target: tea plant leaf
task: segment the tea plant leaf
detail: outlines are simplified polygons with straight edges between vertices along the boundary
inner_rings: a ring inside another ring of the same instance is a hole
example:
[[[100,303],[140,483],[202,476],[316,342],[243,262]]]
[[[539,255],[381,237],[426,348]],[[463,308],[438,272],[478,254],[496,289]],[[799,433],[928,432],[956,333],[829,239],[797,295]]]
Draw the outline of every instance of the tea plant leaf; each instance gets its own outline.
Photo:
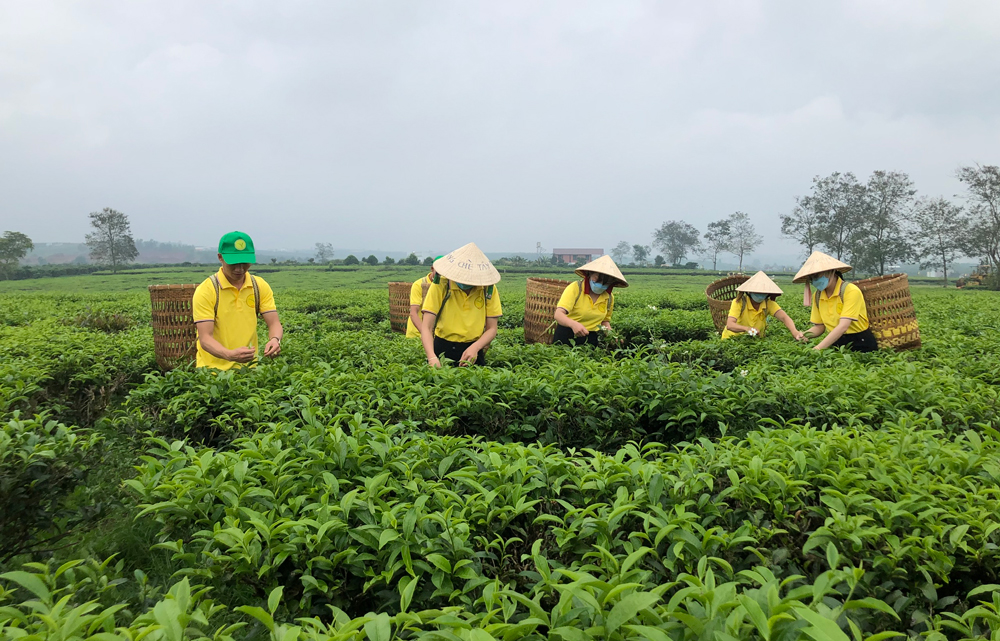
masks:
[[[804,632],[816,641],[850,641],[850,639],[835,622],[808,608],[804,607],[797,607],[795,610],[798,615],[809,623],[810,627],[805,628]]]
[[[899,616],[896,611],[883,601],[870,597],[846,601],[843,606],[844,610],[849,610],[861,608],[877,610],[889,614],[899,621]]]
[[[758,631],[765,641],[769,641],[770,637],[770,628],[768,620],[766,616],[758,603],[747,595],[738,595],[739,602],[744,607]]]
[[[626,595],[622,600],[615,604],[611,611],[607,616],[605,626],[609,633],[616,631],[621,625],[635,617],[639,611],[650,607],[659,601],[660,597],[656,594],[645,592],[640,592]]]
[[[281,600],[283,592],[283,587],[279,586],[272,590],[268,598],[268,609],[272,615],[277,609]]]
[[[391,623],[389,615],[385,613],[379,613],[364,624],[364,632],[367,638],[371,641],[390,641],[392,634]]]
[[[51,593],[42,580],[35,575],[22,571],[11,571],[0,574],[0,579],[11,581],[16,583],[32,593],[43,603],[47,603],[51,602]]]

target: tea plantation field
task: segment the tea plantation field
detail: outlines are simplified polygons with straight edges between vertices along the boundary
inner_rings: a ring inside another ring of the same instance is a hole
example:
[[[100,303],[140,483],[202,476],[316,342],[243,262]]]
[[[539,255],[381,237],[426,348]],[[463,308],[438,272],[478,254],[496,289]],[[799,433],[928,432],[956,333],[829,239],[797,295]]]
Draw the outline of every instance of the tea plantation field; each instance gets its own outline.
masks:
[[[0,283],[0,637],[15,639],[304,639],[504,639],[793,640],[1000,639],[1000,297],[997,293],[914,286],[924,348],[906,353],[817,352],[796,344],[777,322],[764,340],[718,341],[702,293],[710,277],[639,275],[618,295],[613,323],[622,340],[620,349],[581,350],[523,344],[524,274],[507,274],[499,285],[505,313],[485,368],[430,370],[418,345],[388,331],[386,281],[416,279],[423,269],[398,267],[333,272],[306,268],[258,270],[273,286],[286,333],[281,356],[254,369],[220,374],[183,369],[163,375],[153,361],[147,283],[196,282],[208,274],[197,268]],[[799,287],[778,279],[788,294],[780,301],[801,328],[807,325]]]

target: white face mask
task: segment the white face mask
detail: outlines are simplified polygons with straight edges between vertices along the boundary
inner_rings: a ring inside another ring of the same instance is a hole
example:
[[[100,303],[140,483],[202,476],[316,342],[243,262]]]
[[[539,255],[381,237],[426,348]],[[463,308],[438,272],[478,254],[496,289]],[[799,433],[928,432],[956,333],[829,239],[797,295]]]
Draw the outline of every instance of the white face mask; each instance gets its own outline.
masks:
[[[604,293],[608,288],[608,286],[596,281],[591,281],[590,285],[593,292],[599,294]]]

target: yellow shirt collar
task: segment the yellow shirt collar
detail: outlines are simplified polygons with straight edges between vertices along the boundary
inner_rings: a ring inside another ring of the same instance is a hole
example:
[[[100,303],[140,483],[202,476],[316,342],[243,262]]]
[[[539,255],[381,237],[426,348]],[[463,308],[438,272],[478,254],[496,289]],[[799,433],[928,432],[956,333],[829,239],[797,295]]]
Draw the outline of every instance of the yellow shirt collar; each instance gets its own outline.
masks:
[[[219,280],[221,289],[230,288],[236,289],[236,287],[228,281],[222,268],[220,267],[217,276]],[[250,285],[251,285],[249,272],[246,272],[245,275],[243,288],[245,288]]]

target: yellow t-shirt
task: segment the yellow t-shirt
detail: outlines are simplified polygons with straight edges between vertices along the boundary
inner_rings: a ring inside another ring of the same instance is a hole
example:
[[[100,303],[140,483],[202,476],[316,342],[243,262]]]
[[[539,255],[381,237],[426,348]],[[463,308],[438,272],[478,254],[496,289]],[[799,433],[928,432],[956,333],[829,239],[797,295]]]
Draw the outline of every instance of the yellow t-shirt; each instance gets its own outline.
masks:
[[[453,282],[449,280],[430,285],[421,311],[439,315],[434,332],[436,336],[448,341],[466,343],[475,341],[481,337],[484,331],[486,319],[502,316],[502,309],[498,289],[494,286],[491,298],[487,300],[485,294],[485,287],[477,286],[465,293]],[[451,289],[442,309],[442,304],[445,294],[445,283]]]
[[[211,279],[205,279],[197,288],[193,296],[193,319],[195,323],[214,320],[213,337],[229,350],[249,346],[258,347],[257,322],[253,288],[249,272],[245,277],[243,286],[239,291],[227,280],[221,268],[217,274],[220,287],[219,295],[218,316],[215,316],[216,294]],[[218,358],[203,349],[198,340],[196,362],[196,367],[209,367],[224,370],[243,365]],[[259,288],[261,313],[276,311],[272,289],[264,279],[255,276]]]
[[[842,318],[851,318],[852,322],[846,332],[848,334],[858,333],[869,328],[866,305],[862,292],[856,285],[848,283],[844,289],[843,300],[840,296],[840,289],[842,280],[838,277],[833,296],[828,298],[825,291],[821,292],[818,306],[814,294],[810,320],[814,324],[823,324],[828,332],[833,330]]]
[[[565,309],[569,318],[581,323],[590,331],[596,331],[603,321],[610,321],[614,304],[613,296],[608,292],[601,293],[595,302],[586,292],[581,292],[583,285],[582,281],[578,281],[566,286],[557,304],[557,308]]]
[[[410,306],[421,306],[423,302],[423,283],[432,283],[429,275],[417,280],[412,284],[410,294]],[[408,317],[405,338],[420,338],[420,333],[418,328],[413,324],[412,319]],[[422,311],[417,315],[422,321]]]
[[[741,325],[754,328],[763,336],[766,329],[768,317],[775,315],[781,308],[775,301],[769,298],[761,304],[759,309],[754,309],[752,300],[748,296],[744,295],[734,299],[731,305],[728,316],[736,318],[736,322]],[[724,329],[722,336],[722,341],[743,334]],[[744,309],[743,299],[746,301]]]

